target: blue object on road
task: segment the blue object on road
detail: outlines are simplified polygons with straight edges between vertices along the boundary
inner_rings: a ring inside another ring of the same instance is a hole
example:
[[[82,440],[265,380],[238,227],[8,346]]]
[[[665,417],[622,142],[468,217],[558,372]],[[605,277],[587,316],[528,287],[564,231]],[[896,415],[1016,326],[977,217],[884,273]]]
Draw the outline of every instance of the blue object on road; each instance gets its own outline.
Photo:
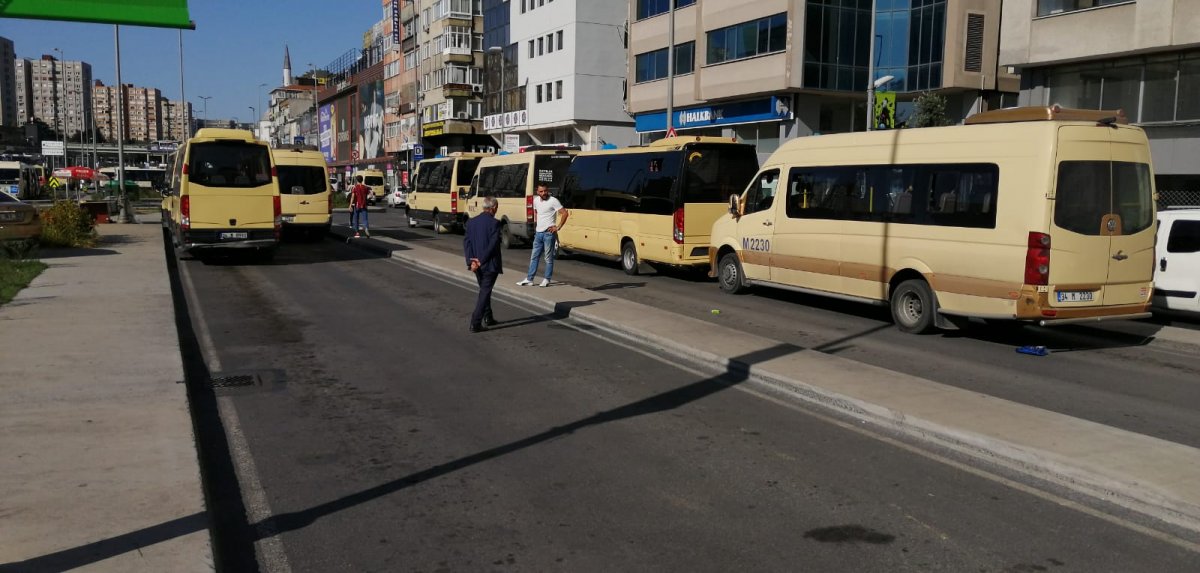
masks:
[[[1016,352],[1024,354],[1039,356],[1044,356],[1049,354],[1051,352],[1044,346],[1031,346],[1027,345],[1016,348]]]

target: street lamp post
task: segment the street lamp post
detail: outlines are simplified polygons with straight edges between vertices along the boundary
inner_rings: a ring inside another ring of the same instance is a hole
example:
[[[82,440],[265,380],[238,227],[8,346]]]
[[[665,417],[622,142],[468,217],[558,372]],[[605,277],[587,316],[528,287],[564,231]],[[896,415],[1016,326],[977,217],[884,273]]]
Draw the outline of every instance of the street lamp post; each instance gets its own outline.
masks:
[[[501,149],[507,151],[506,133],[505,102],[505,72],[504,67],[503,48],[499,46],[490,46],[487,51],[490,54],[496,56],[500,63],[498,64],[500,79],[499,109],[501,120],[500,119],[501,126]]]
[[[258,137],[257,112],[256,108],[253,106],[248,106],[252,114],[251,113],[252,122],[254,122],[254,129],[252,130],[256,138]]]
[[[203,111],[204,115],[203,118],[206,123],[207,121],[207,103],[209,99],[212,99],[212,96],[197,96],[203,100]]]
[[[54,52],[58,53],[59,57],[58,66],[54,66],[53,62],[51,63],[52,71],[58,70],[57,85],[61,95],[55,102],[59,110],[56,114],[59,126],[59,138],[62,140],[64,152],[63,159],[63,168],[67,167],[68,163],[67,138],[66,134],[67,128],[67,123],[65,115],[68,105],[66,99],[66,78],[65,55],[62,49],[57,48],[53,48]],[[59,105],[59,99],[61,99],[61,105]]]
[[[308,65],[310,69],[310,78],[312,81],[313,107],[312,124],[314,134],[311,141],[305,142],[312,145],[320,146],[320,133],[319,118],[318,95],[318,88],[317,77],[315,71],[315,66],[310,62]]]

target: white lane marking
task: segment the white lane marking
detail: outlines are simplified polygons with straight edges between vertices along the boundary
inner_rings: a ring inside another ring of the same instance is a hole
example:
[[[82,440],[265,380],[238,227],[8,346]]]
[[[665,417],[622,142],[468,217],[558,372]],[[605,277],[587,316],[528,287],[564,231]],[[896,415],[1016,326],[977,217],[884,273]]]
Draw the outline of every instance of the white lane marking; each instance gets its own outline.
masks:
[[[277,532],[264,525],[273,514],[271,510],[254,461],[231,398],[227,396],[221,396],[217,398],[219,415],[224,428],[240,486],[248,519],[255,527],[259,540],[255,542],[259,563],[263,570],[272,573],[290,573],[291,569],[282,541]],[[197,330],[197,337],[209,371],[218,373],[222,368],[217,354],[193,284],[183,264],[179,261],[180,276],[189,302],[188,307]]]

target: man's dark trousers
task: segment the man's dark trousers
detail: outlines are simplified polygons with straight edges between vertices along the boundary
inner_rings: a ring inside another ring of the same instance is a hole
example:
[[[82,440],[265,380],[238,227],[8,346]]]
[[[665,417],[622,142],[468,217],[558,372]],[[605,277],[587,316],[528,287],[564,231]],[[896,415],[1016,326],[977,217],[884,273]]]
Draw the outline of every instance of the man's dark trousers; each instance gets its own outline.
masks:
[[[471,317],[470,326],[477,327],[481,325],[483,317],[493,317],[491,305],[491,297],[493,289],[499,275],[494,272],[485,272],[481,270],[475,273],[479,287],[479,291],[475,308]]]

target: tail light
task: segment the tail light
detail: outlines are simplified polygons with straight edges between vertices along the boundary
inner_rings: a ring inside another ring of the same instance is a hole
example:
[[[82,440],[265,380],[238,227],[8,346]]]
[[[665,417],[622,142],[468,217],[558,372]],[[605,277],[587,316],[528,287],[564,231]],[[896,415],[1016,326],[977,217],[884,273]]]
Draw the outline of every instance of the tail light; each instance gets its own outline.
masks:
[[[277,169],[274,165],[271,168],[271,177],[276,179],[277,175]]]
[[[185,232],[190,230],[190,196],[186,196],[180,197],[180,219],[179,224],[181,231]]]
[[[185,175],[189,174],[189,165],[185,163],[182,168],[182,174]]]
[[[458,194],[456,190],[452,190],[450,194],[450,204],[451,214],[458,214]]]
[[[1025,284],[1042,286],[1047,285],[1050,267],[1050,260],[1051,238],[1048,234],[1034,232],[1030,232],[1028,236],[1027,251],[1025,265]]]
[[[673,215],[673,238],[675,243],[680,244],[684,243],[684,209],[681,207],[676,210]]]
[[[535,220],[535,211],[533,205],[534,200],[534,196],[526,196],[526,224],[532,224]]]
[[[281,205],[281,197],[278,195],[273,195],[273,214],[274,234],[277,241],[281,239],[282,212]]]

